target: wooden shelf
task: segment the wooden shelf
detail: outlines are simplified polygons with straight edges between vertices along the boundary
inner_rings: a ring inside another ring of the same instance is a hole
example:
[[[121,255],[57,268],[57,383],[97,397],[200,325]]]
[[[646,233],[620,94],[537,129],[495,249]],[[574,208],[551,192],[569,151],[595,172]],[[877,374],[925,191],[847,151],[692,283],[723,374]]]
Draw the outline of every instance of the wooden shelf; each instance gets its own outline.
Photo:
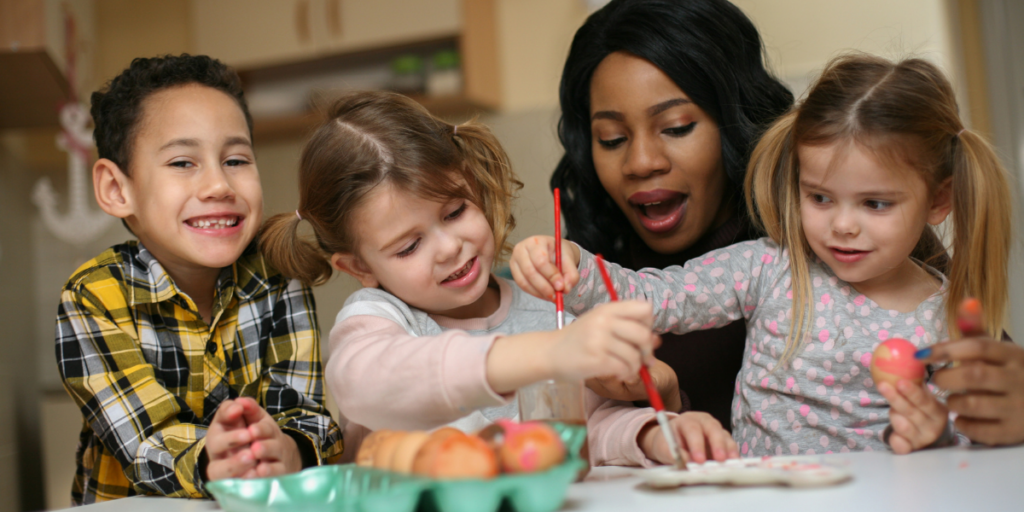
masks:
[[[0,129],[14,129],[59,126],[59,106],[70,99],[70,87],[66,79],[45,49],[28,51],[0,51],[0,90]]]
[[[322,111],[311,110],[306,112],[283,116],[263,118],[254,118],[253,136],[257,145],[269,142],[278,142],[284,140],[307,139],[325,119],[325,115]],[[456,123],[461,122],[488,111],[486,107],[475,104],[462,96],[456,96],[434,97],[422,95],[411,95],[410,97],[417,101],[435,115],[450,122]]]

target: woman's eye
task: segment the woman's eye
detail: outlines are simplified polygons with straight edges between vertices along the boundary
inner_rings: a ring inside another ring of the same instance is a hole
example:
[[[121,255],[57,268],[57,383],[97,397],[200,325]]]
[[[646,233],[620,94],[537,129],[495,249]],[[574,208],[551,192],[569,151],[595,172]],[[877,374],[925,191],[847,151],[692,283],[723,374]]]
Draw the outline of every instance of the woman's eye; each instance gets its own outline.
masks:
[[[465,211],[469,203],[463,203],[460,207],[445,217],[445,220],[453,220],[457,218],[462,215]]]
[[[664,130],[663,133],[675,137],[679,137],[684,136],[692,132],[695,127],[696,122],[692,122],[687,125],[669,128]]]
[[[622,144],[627,139],[624,137],[618,137],[618,138],[606,140],[598,138],[598,144],[603,147],[611,149],[616,147]]]
[[[879,211],[884,210],[892,206],[891,202],[875,200],[870,200],[865,202],[865,204],[869,209]]]
[[[418,246],[419,242],[419,238],[411,244],[397,254],[399,258],[403,258],[412,254]]]

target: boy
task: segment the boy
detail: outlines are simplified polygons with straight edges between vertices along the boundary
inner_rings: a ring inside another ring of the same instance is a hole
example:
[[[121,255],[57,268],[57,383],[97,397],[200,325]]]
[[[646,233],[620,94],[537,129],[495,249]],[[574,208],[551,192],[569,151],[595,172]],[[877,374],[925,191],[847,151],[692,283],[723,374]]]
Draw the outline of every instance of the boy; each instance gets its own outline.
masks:
[[[76,505],[140,494],[208,498],[203,482],[232,477],[261,477],[290,473],[334,458],[342,452],[341,433],[322,404],[323,385],[315,307],[311,290],[267,267],[253,242],[262,220],[262,193],[252,147],[252,124],[237,75],[218,61],[202,56],[183,56],[136,60],[103,91],[92,95],[92,108],[99,159],[93,166],[94,190],[100,208],[122,221],[139,240],[112,247],[77,270],[62,290],[56,333],[56,357],[64,384],[84,415],[72,499]]]

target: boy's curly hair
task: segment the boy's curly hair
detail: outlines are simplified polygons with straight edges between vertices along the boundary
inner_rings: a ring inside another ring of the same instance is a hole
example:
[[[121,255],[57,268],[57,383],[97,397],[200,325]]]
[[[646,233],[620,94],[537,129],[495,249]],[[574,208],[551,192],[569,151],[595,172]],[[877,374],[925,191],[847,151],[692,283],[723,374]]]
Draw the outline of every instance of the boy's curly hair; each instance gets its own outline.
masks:
[[[244,97],[240,79],[234,71],[216,59],[203,55],[182,54],[177,56],[167,55],[162,57],[134,59],[128,68],[106,84],[105,88],[91,94],[91,114],[95,125],[94,136],[99,156],[113,161],[125,174],[130,176],[130,164],[134,141],[140,125],[143,101],[151,95],[164,89],[191,84],[204,85],[221,91],[234,98],[245,117],[251,139],[253,123]]]

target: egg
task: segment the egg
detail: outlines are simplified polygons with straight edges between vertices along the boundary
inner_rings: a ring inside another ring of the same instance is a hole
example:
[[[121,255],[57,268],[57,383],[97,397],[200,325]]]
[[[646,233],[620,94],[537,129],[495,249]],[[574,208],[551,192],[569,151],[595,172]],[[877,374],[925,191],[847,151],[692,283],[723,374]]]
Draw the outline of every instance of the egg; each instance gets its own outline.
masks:
[[[543,471],[559,464],[565,459],[566,450],[558,433],[548,425],[540,422],[526,422],[519,424],[508,421],[501,421],[497,423],[504,429],[504,440],[499,449],[499,454],[503,471],[510,473]]]
[[[382,440],[395,434],[395,431],[384,429],[371,432],[363,441],[357,453],[355,461],[358,466],[369,467],[374,467],[374,456],[379,445]]]
[[[487,479],[497,476],[499,469],[498,461],[494,452],[486,442],[480,438],[460,433],[447,436],[437,443],[437,447],[427,459],[418,461],[421,465],[420,469],[432,478],[445,479],[474,478]]]
[[[898,380],[908,380],[919,386],[923,381],[926,373],[924,365],[914,357],[917,347],[907,340],[899,338],[891,338],[878,346],[874,351],[871,364],[871,374],[876,386],[882,382],[889,382],[894,388]]]

